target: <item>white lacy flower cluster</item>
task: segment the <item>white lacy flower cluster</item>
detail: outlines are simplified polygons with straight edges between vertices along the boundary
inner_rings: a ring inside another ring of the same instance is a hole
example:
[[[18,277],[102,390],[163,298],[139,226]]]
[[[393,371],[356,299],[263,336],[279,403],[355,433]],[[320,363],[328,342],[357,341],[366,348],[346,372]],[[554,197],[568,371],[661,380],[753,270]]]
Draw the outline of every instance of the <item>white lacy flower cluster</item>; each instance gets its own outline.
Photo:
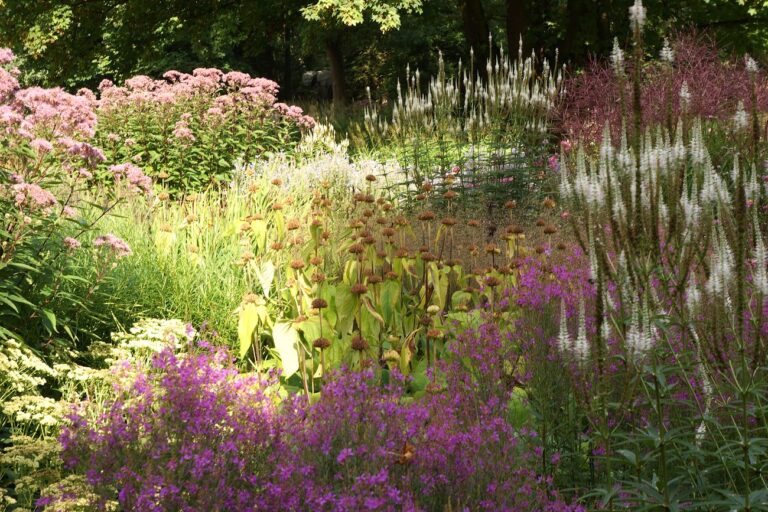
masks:
[[[160,352],[169,346],[178,350],[195,338],[196,332],[191,326],[177,319],[159,319],[147,318],[139,321],[132,326],[128,332],[112,333],[112,339],[116,344],[110,357],[105,358],[109,363],[119,358],[114,356],[123,356],[138,352]]]
[[[59,424],[64,413],[63,407],[63,403],[56,400],[38,395],[17,395],[5,401],[2,405],[2,413],[16,423],[33,423],[42,427],[52,427]]]
[[[371,175],[390,183],[398,183],[405,174],[399,163],[392,158],[383,163],[372,159],[352,159],[348,153],[349,140],[343,139],[338,142],[332,126],[319,124],[300,141],[294,154],[289,155],[282,153],[274,154],[264,160],[238,166],[234,183],[246,183],[250,180],[265,178],[271,180],[279,180],[284,188],[298,192],[318,187],[322,183],[327,182],[335,189],[346,193],[351,190],[360,191],[367,188],[366,176]]]
[[[0,342],[0,398],[6,390],[20,393],[36,388],[45,383],[45,377],[57,377],[57,372],[27,347],[14,340],[7,339]]]

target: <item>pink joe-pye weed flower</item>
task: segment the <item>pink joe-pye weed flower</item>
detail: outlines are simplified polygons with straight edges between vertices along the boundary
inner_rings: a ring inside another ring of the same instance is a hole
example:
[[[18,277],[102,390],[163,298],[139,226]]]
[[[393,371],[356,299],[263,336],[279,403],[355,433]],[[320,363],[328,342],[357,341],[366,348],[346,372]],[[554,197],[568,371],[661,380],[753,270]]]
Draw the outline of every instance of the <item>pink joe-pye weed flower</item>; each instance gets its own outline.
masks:
[[[0,65],[5,65],[9,64],[13,61],[15,57],[12,51],[8,48],[0,48]]]
[[[19,183],[11,186],[11,190],[15,193],[15,202],[20,207],[25,206],[34,209],[43,209],[48,208],[58,203],[56,198],[52,193],[36,184],[26,183]]]
[[[75,250],[80,248],[82,243],[78,240],[72,237],[64,237],[63,242],[64,246],[69,250]]]
[[[133,164],[129,163],[115,165],[110,166],[110,170],[114,175],[116,181],[118,182],[124,179],[135,189],[149,194],[152,190],[152,179],[146,176],[140,168]]]
[[[97,237],[93,242],[93,247],[104,247],[110,251],[117,259],[132,255],[132,251],[127,242],[111,233]]]
[[[43,155],[49,153],[53,150],[53,145],[47,140],[39,138],[35,138],[30,142],[30,146],[34,149],[40,154]]]

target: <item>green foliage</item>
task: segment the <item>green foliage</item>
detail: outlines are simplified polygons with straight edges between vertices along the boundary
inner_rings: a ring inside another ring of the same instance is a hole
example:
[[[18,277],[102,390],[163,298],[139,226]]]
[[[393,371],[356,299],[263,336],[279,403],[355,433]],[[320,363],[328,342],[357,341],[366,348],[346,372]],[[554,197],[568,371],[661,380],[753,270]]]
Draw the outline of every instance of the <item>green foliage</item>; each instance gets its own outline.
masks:
[[[378,0],[370,1],[348,0],[317,0],[315,3],[303,8],[302,12],[306,19],[312,21],[324,21],[330,18],[337,20],[344,25],[353,26],[361,24],[365,19],[365,14],[369,13],[372,21],[377,24],[382,32],[398,29],[401,25],[400,12],[421,12],[422,6],[422,0]]]

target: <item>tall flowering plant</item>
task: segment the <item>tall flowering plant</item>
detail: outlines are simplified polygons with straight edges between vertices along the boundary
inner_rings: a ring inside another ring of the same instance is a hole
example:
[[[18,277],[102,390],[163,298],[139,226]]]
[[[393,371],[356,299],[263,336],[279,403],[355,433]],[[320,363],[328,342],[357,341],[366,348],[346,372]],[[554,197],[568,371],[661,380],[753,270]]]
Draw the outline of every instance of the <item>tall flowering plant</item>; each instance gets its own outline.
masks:
[[[241,72],[223,72],[217,69],[199,68],[188,74],[170,70],[157,80],[144,76],[136,76],[117,86],[107,79],[100,84],[96,108],[99,118],[98,140],[107,153],[109,161],[128,161],[144,166],[149,174],[170,193],[175,194],[229,181],[237,161],[249,162],[268,153],[287,151],[298,143],[300,132],[313,127],[316,122],[298,107],[277,102],[278,83],[262,78],[255,78]]]
[[[116,500],[124,510],[316,510],[320,511],[397,510],[445,510],[450,509],[577,512],[582,510],[559,497],[548,478],[537,471],[539,455],[537,434],[529,429],[513,427],[506,416],[510,388],[503,360],[509,340],[492,323],[461,335],[453,363],[446,362],[433,374],[428,394],[415,398],[404,395],[406,380],[394,374],[391,384],[381,385],[370,370],[336,372],[315,401],[297,395],[277,405],[271,392],[274,378],[237,373],[227,352],[201,343],[185,354],[166,349],[144,366],[126,365],[118,375],[118,399],[100,415],[88,414],[88,403],[73,414],[61,437],[65,465],[83,475],[97,496],[95,509],[103,509]],[[44,497],[40,504],[57,505],[55,495]]]
[[[702,122],[685,115],[678,121],[646,128],[642,123],[644,108],[639,67],[645,9],[639,0],[630,9],[634,37],[632,76],[623,76],[623,54],[617,46],[613,59],[621,79],[629,80],[624,111],[633,110],[632,124],[626,123],[618,144],[611,138],[611,126],[607,123],[597,152],[589,153],[582,142],[572,158],[561,160],[560,197],[570,210],[566,214],[583,254],[581,263],[590,285],[558,293],[560,312],[559,332],[546,331],[548,358],[570,369],[565,378],[545,376],[534,382],[540,392],[560,386],[559,410],[551,410],[550,420],[568,414],[570,431],[551,436],[553,441],[571,445],[569,457],[586,477],[583,483],[609,507],[654,508],[669,509],[686,506],[698,509],[754,507],[765,503],[760,465],[749,446],[765,446],[765,323],[766,265],[763,170],[766,149],[759,129],[757,101],[746,111],[742,103],[719,127],[728,134],[729,158],[714,158],[707,146]],[[755,98],[761,81],[757,63],[746,58],[747,87]],[[670,48],[664,58],[673,59]]]
[[[16,339],[39,350],[55,341],[74,340],[77,336],[74,325],[77,315],[87,311],[89,300],[93,300],[98,280],[104,278],[118,259],[130,254],[130,247],[113,235],[98,236],[90,245],[97,219],[86,219],[84,215],[85,196],[93,187],[93,173],[105,160],[104,152],[93,143],[97,120],[95,99],[86,91],[73,95],[60,89],[20,88],[16,78],[17,71],[11,67],[13,56],[9,50],[0,50],[0,219],[0,303],[0,339]],[[152,184],[138,167],[128,164],[108,168],[116,187],[110,187],[106,202],[98,208],[103,217],[120,198],[135,191],[150,193]],[[84,281],[74,271],[80,250],[94,250],[97,254],[97,269],[88,269],[84,295],[76,296],[76,284]],[[60,356],[66,357],[66,351],[59,351]]]

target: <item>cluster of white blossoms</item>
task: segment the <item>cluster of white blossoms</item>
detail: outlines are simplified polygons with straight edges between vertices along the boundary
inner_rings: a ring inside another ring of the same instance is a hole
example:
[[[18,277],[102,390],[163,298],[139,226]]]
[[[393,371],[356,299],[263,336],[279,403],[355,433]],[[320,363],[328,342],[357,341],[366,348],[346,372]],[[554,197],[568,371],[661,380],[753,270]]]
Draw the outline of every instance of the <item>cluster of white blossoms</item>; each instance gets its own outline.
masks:
[[[501,50],[500,55],[489,58],[485,65],[485,76],[477,70],[475,65],[465,66],[459,61],[457,72],[452,76],[447,75],[443,58],[440,53],[438,64],[438,73],[422,89],[420,71],[406,68],[405,86],[398,81],[397,96],[393,104],[391,117],[383,116],[371,100],[364,113],[364,125],[369,137],[373,135],[406,138],[417,135],[451,134],[463,137],[468,133],[484,132],[493,128],[495,120],[505,118],[511,113],[515,113],[519,119],[525,119],[524,130],[542,132],[548,130],[547,115],[554,108],[561,89],[562,79],[562,70],[553,70],[547,60],[537,62],[533,54],[525,59],[521,54],[515,59],[510,59]]]
[[[721,301],[731,309],[737,263],[732,240],[728,238],[723,221],[733,215],[738,185],[743,187],[743,197],[748,207],[764,195],[764,185],[755,166],[744,168],[737,154],[728,170],[715,168],[706,145],[701,120],[695,120],[684,130],[681,120],[671,133],[663,126],[647,130],[638,142],[639,154],[629,145],[625,134],[618,145],[613,144],[607,126],[597,155],[590,159],[580,146],[570,164],[572,169],[566,168],[567,160],[562,158],[559,190],[562,201],[583,211],[587,224],[584,228],[592,279],[598,279],[598,251],[595,242],[606,225],[621,236],[641,232],[658,240],[674,224],[679,252],[692,251],[704,241],[708,260],[706,276],[686,276],[685,301],[692,316],[702,302],[702,292],[706,292],[706,301]],[[630,323],[626,335],[626,345],[636,354],[647,352],[658,335],[651,321],[658,314],[659,300],[653,296],[653,290],[635,293],[631,290],[625,291],[617,281],[619,297]],[[746,250],[754,269],[749,286],[768,296],[768,252],[753,208],[750,231],[752,245]],[[574,340],[568,334],[565,305],[563,307],[558,345],[582,360],[590,347],[578,337]],[[630,275],[622,246],[616,246],[616,256],[606,256],[619,281]],[[602,303],[610,308],[613,301],[607,294]]]

